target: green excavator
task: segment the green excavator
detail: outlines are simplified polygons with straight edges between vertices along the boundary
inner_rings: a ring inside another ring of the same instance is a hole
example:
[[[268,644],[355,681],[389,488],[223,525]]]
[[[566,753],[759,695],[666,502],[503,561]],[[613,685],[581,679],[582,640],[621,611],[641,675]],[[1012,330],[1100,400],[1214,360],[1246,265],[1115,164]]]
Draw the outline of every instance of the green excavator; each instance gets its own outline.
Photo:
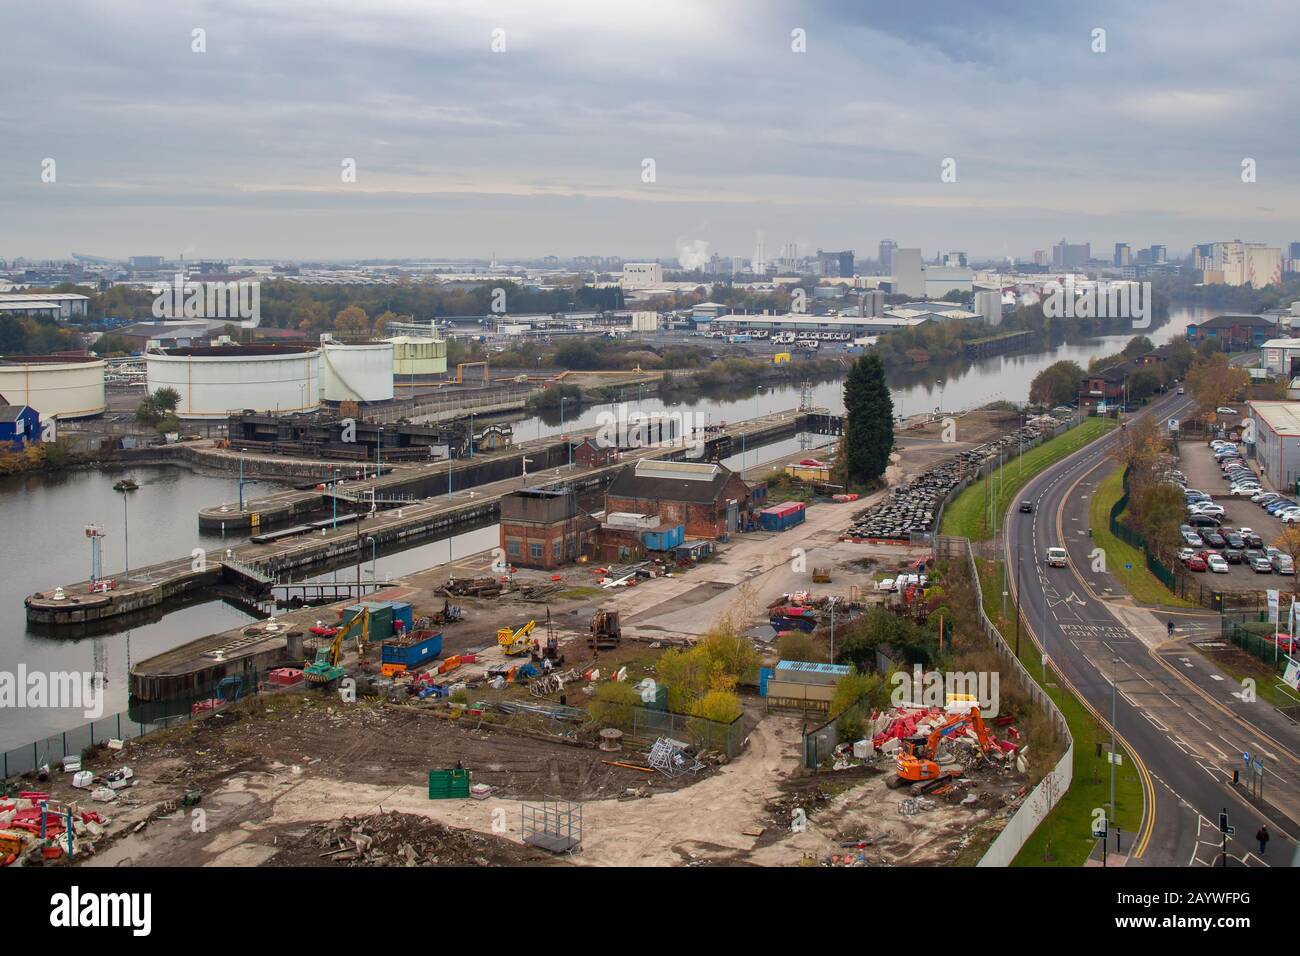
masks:
[[[368,627],[370,611],[368,607],[363,607],[360,613],[356,614],[346,626],[338,628],[330,645],[318,649],[314,660],[304,670],[304,677],[307,683],[327,689],[333,688],[340,679],[345,676],[345,671],[341,664],[342,647],[349,634],[356,630],[358,637],[358,647],[363,650],[368,642]]]

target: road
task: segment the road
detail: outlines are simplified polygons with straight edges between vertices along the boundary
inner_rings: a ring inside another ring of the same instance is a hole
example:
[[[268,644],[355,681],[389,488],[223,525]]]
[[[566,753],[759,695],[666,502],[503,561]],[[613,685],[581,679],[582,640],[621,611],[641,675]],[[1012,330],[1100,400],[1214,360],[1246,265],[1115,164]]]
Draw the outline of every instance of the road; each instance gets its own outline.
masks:
[[[1123,433],[1116,431],[1043,472],[1029,483],[1019,499],[1035,503],[1032,515],[1009,509],[1004,546],[1009,568],[1019,561],[1025,596],[1023,608],[1028,625],[1045,649],[1061,681],[1108,727],[1114,697],[1115,727],[1141,778],[1144,797],[1143,823],[1131,846],[1123,847],[1128,865],[1220,865],[1222,846],[1217,814],[1226,809],[1237,834],[1227,840],[1228,865],[1254,866],[1291,863],[1300,825],[1300,733],[1267,704],[1242,701],[1238,684],[1181,644],[1189,637],[1218,629],[1218,615],[1185,612],[1176,617],[1180,637],[1171,642],[1165,630],[1170,617],[1135,604],[1113,578],[1093,571],[1092,544],[1088,535],[1087,496],[1100,478],[1109,452]],[[1258,807],[1231,785],[1231,775],[1246,751],[1265,756],[1265,802]],[[1169,395],[1142,412],[1162,419],[1183,417],[1193,402],[1185,396]],[[1050,546],[1066,546],[1070,553],[1070,568],[1047,568],[1041,557]],[[1266,822],[1273,836],[1265,860],[1259,856],[1253,835]]]

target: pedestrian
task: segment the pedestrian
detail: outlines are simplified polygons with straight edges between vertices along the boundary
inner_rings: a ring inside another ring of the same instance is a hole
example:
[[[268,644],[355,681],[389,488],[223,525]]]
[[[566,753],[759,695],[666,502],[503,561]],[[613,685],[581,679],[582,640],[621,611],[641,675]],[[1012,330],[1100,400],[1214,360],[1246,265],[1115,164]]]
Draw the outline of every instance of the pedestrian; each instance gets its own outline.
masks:
[[[1261,856],[1265,856],[1267,844],[1270,838],[1270,835],[1266,825],[1263,825],[1256,834],[1256,838],[1259,844],[1259,851]]]

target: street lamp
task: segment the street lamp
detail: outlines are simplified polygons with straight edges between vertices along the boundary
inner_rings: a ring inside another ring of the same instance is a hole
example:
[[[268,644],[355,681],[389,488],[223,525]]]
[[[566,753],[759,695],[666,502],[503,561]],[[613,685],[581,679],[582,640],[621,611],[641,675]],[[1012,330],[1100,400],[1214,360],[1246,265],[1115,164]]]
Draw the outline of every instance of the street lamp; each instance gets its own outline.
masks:
[[[1114,823],[1115,817],[1115,790],[1116,768],[1116,701],[1117,665],[1122,662],[1119,657],[1112,657],[1112,699],[1110,765],[1110,800],[1109,809],[1111,822]]]
[[[561,396],[560,402],[561,420],[561,434],[566,443],[568,451],[568,464],[571,469],[572,466],[572,445],[565,433],[564,424],[564,406],[569,397]]]
[[[367,535],[366,540],[371,544],[372,550],[372,580],[377,582],[376,555],[376,542],[374,537]]]
[[[133,482],[119,482],[113,486],[122,496],[124,511],[124,573],[123,578],[124,584],[129,583],[129,518],[128,501],[129,493],[136,488]]]
[[[941,413],[943,409],[943,392],[945,384],[944,380],[940,379],[935,381],[939,391],[939,406],[937,410]]]

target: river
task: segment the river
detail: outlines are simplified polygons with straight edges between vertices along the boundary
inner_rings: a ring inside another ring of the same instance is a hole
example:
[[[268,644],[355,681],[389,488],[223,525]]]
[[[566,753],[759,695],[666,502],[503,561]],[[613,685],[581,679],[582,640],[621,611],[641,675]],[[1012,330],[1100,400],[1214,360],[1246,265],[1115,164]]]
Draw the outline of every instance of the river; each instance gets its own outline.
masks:
[[[196,514],[200,507],[237,498],[237,479],[195,473],[179,467],[141,467],[110,473],[84,471],[0,479],[0,514],[4,514],[5,548],[0,553],[0,639],[0,679],[24,665],[28,673],[83,670],[107,674],[103,714],[125,710],[129,664],[200,636],[234,627],[253,619],[249,613],[214,597],[169,614],[157,621],[89,637],[41,635],[27,629],[22,601],[26,594],[89,577],[91,550],[84,528],[93,523],[105,529],[103,570],[110,576],[123,568],[123,529],[129,530],[129,562],[136,567],[182,555],[197,546],[214,547],[221,538],[199,535]],[[941,407],[950,412],[998,401],[1024,402],[1033,376],[1053,362],[1069,358],[1086,367],[1088,359],[1120,351],[1132,335],[1114,335],[1063,345],[1050,352],[997,356],[977,361],[892,371],[889,378],[897,414],[908,415]],[[796,384],[762,388],[745,398],[694,398],[671,406],[651,395],[627,395],[632,409],[690,411],[716,424],[797,407],[802,392]],[[494,547],[498,539],[494,525],[363,563],[363,577],[385,579]],[[85,722],[79,710],[8,707],[0,711],[0,751]],[[597,427],[612,405],[587,406],[561,426],[558,415],[534,416],[513,425],[517,441]],[[1180,309],[1147,335],[1158,345],[1183,335],[1189,323],[1203,318],[1206,312]],[[798,440],[792,439],[729,458],[728,467],[753,466],[799,449]],[[842,383],[832,380],[812,386],[814,404],[843,412]],[[141,484],[126,502],[111,486],[125,474]],[[284,487],[272,482],[246,483],[245,494],[256,496]],[[356,570],[338,571],[340,578],[351,581]],[[312,580],[330,580],[330,575],[313,575]],[[816,438],[814,448],[831,439]]]

